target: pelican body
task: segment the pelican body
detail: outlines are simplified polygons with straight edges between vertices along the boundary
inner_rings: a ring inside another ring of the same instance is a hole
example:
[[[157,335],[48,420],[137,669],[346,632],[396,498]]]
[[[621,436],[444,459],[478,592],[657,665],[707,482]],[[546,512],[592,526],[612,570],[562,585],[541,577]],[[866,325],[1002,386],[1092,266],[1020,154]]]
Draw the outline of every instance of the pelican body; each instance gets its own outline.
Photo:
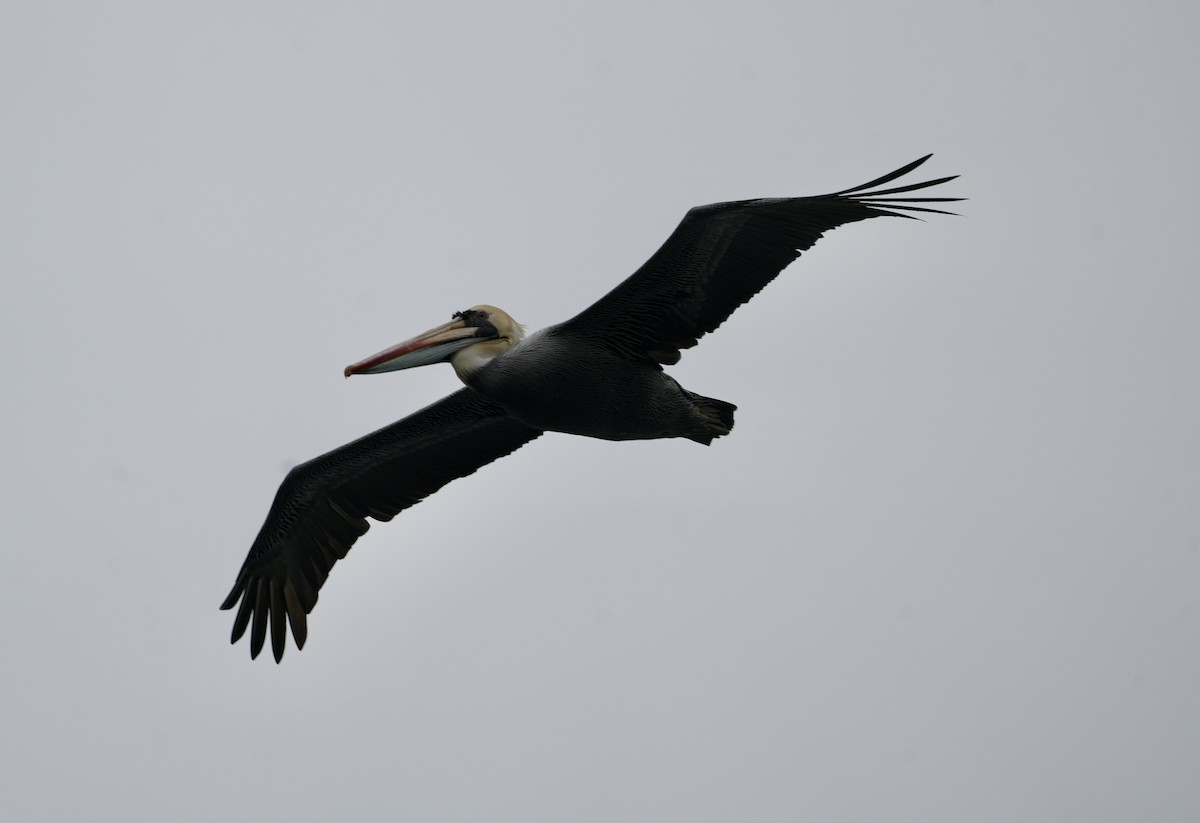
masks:
[[[706,444],[732,430],[734,405],[690,392],[665,373],[658,364],[628,361],[552,327],[530,338],[465,381],[473,389],[501,404],[511,415],[536,428],[609,440],[632,440],[680,437]]]
[[[454,312],[450,321],[346,367],[345,376],[382,373],[448,361],[466,387],[400,421],[294,468],[286,477],[222,608],[239,607],[231,636],[234,643],[251,627],[251,657],[260,654],[269,628],[275,662],[282,660],[289,623],[298,649],[307,638],[307,618],[332,567],[368,528],[368,518],[386,521],[453,480],[469,474],[549,431],[612,440],[684,438],[706,445],[733,430],[735,405],[688,391],[662,370],[753,296],[829,230],[843,224],[879,216],[912,217],[906,212],[949,213],[922,204],[960,200],[947,197],[895,197],[951,181],[950,177],[878,190],[929,160],[929,155],[866,184],[829,195],[721,203],[693,208],[659,250],[639,270],[578,316],[525,337],[524,329],[503,310],[486,304]]]

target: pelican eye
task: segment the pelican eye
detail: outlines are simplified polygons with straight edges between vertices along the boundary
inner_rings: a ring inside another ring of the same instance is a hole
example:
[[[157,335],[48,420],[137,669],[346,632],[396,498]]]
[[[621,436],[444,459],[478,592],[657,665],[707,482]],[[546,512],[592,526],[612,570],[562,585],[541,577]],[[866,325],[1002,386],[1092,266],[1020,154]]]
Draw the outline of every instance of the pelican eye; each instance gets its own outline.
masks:
[[[485,310],[472,310],[457,311],[452,315],[452,319],[461,319],[464,325],[468,327],[475,327],[487,332],[475,335],[478,336],[497,336],[498,333],[494,326],[489,320],[489,313]]]

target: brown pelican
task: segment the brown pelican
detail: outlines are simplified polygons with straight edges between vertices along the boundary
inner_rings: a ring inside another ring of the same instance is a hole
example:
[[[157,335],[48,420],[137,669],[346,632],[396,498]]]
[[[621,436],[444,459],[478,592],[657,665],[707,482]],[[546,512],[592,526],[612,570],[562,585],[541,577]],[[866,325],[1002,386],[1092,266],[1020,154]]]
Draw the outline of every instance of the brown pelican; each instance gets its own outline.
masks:
[[[691,209],[665,243],[638,271],[576,317],[528,336],[506,312],[484,304],[453,313],[451,321],[347,367],[344,374],[373,374],[448,361],[466,387],[396,423],[293,468],[285,478],[222,609],[240,604],[232,629],[233,643],[251,626],[251,657],[259,655],[269,626],[275,661],[283,658],[289,621],[297,648],[303,648],[307,634],[306,620],[332,567],[368,528],[368,517],[384,522],[446,485],[515,450],[549,430],[611,440],[682,437],[707,445],[733,428],[735,405],[689,392],[662,371],[705,334],[711,332],[829,230],[847,223],[884,215],[913,217],[905,212],[951,213],[917,204],[961,200],[948,197],[895,197],[945,183],[954,177],[879,189],[928,161],[929,155],[868,183],[828,195],[718,203]]]

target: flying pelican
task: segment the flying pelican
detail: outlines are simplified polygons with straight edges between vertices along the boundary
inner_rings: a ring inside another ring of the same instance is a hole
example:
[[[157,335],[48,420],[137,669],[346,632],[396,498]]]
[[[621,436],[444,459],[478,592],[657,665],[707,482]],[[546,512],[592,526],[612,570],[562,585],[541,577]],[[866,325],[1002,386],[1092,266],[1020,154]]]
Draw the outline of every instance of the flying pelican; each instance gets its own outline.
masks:
[[[369,528],[367,517],[384,522],[448,484],[552,431],[612,440],[683,437],[705,445],[732,431],[735,405],[688,391],[662,371],[758,292],[827,231],[847,223],[885,215],[912,218],[907,212],[952,213],[916,204],[958,201],[949,197],[894,197],[949,182],[954,176],[879,190],[923,164],[931,154],[865,184],[828,195],[718,203],[692,208],[664,244],[639,270],[575,318],[530,335],[503,310],[483,304],[453,314],[451,321],[345,368],[345,375],[380,373],[448,361],[466,387],[391,425],[293,468],[284,479],[222,609],[239,605],[230,641],[236,643],[251,625],[251,658],[261,653],[269,626],[276,663],[283,657],[289,621],[297,648],[305,646],[307,619],[333,566]]]

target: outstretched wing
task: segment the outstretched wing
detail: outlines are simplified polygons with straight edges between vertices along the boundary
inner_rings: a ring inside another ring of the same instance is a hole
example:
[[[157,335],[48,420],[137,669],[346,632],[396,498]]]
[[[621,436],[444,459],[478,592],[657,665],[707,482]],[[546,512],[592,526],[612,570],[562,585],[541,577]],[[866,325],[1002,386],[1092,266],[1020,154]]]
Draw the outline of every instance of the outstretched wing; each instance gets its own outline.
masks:
[[[258,657],[269,625],[275,661],[281,661],[286,643],[286,622],[290,622],[296,646],[302,649],[307,635],[306,615],[311,612],[331,568],[369,528],[368,517],[385,522],[450,482],[516,450],[543,433],[508,416],[502,408],[467,387],[393,424],[291,469],[279,489],[265,521],[221,609],[229,609],[241,601],[234,623],[231,642],[237,642],[251,625],[251,657]]]
[[[884,215],[913,217],[906,212],[951,213],[918,204],[952,202],[963,198],[939,197],[894,197],[952,181],[956,176],[885,189],[877,189],[917,168],[932,156],[928,155],[866,184],[832,194],[798,198],[752,200],[712,204],[691,209],[662,247],[635,273],[578,316],[556,327],[556,333],[584,335],[631,359],[646,359],[669,365],[679,361],[680,350],[695,345],[701,336],[716,329],[742,304],[748,301],[827,231],[847,223]]]

